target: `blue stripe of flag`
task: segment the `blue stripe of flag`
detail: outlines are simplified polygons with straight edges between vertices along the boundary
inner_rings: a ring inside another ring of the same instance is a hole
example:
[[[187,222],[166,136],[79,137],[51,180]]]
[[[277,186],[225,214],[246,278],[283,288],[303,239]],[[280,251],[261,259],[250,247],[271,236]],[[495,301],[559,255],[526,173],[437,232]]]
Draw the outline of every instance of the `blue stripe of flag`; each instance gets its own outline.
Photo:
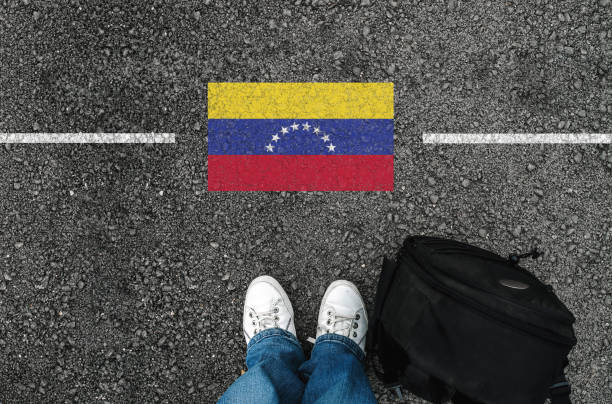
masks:
[[[301,119],[297,120],[279,119],[209,119],[208,124],[208,154],[213,155],[393,155],[393,119],[319,119],[309,120]],[[274,146],[272,153],[265,148],[268,144]],[[320,129],[319,135],[314,133],[315,126]],[[283,134],[281,129],[286,127],[289,133]],[[330,143],[336,147],[333,152],[329,148]],[[322,139],[325,134],[329,137],[329,142]],[[300,127],[296,130],[291,127],[294,123]],[[275,134],[280,138],[276,141],[272,141]]]

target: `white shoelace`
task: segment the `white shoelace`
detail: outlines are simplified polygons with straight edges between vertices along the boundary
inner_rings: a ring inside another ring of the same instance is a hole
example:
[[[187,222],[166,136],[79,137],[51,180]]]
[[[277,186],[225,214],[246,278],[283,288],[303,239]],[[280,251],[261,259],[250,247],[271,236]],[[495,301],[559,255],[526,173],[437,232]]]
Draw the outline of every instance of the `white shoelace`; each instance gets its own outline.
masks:
[[[253,322],[257,323],[252,325],[256,326],[255,330],[255,334],[265,329],[272,327],[278,327],[279,316],[278,314],[280,311],[278,304],[281,300],[276,300],[271,304],[271,309],[264,311],[258,311],[251,307],[251,313],[254,313],[254,316],[250,316]]]
[[[334,333],[336,334],[341,333],[343,336],[351,338],[351,333],[353,321],[359,319],[357,312],[354,316],[345,316],[337,314],[330,316],[328,314],[328,319],[324,328],[323,329],[324,333]],[[316,339],[312,337],[308,337],[307,341],[315,345]],[[332,321],[331,323],[327,323],[328,321]]]
[[[330,329],[330,332],[337,334],[341,333],[341,335],[348,337],[350,336],[352,321],[357,319],[355,315],[351,316],[346,316],[335,314],[333,318],[333,324],[327,324]]]

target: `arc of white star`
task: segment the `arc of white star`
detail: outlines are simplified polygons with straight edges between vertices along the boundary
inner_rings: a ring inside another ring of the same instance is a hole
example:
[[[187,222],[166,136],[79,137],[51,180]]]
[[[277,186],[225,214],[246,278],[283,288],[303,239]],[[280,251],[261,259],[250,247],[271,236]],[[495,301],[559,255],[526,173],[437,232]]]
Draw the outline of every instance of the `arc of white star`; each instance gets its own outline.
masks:
[[[270,145],[265,146],[266,150],[269,152],[273,152],[274,146],[272,144],[268,144]]]
[[[303,130],[309,131],[310,127],[311,127],[308,123],[307,121],[306,123],[302,124]]]
[[[277,142],[280,138],[277,134],[274,134],[272,137],[272,141],[273,141]]]
[[[291,126],[290,124],[290,126],[294,131],[299,129],[299,125],[298,124],[294,122]]]
[[[321,141],[322,139],[325,143],[326,142],[330,140],[329,138],[329,135],[325,134],[322,138],[321,136]]]
[[[286,127],[282,127],[281,129],[281,133],[283,134],[287,134],[288,132],[288,128]]]
[[[313,130],[314,134],[318,134],[320,132],[320,128],[319,127],[315,127]]]
[[[326,146],[329,150],[331,152],[335,151],[335,148],[336,146],[330,143],[330,145]]]

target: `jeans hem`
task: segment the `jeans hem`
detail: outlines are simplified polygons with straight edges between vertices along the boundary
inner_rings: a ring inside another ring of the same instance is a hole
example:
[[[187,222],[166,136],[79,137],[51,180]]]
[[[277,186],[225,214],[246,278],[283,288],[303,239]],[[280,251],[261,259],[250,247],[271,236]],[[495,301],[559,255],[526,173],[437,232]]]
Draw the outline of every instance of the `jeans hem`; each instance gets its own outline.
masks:
[[[285,339],[292,343],[301,349],[301,346],[295,335],[290,332],[280,328],[270,328],[262,331],[256,334],[249,342],[247,346],[247,353],[254,346],[264,340],[270,338],[280,338]]]
[[[358,344],[353,341],[349,338],[339,334],[327,333],[329,334],[324,334],[318,337],[315,342],[315,349],[318,344],[327,343],[334,343],[343,345],[346,348],[361,362],[365,361],[366,354],[365,353]]]

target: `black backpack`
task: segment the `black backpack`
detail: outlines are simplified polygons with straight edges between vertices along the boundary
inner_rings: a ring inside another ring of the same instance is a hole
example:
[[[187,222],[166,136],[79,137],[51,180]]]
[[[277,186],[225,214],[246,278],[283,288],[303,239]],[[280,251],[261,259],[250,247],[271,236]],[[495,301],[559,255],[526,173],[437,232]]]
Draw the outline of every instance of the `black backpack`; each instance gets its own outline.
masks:
[[[569,403],[570,388],[563,374],[568,354],[577,341],[573,330],[574,316],[555,295],[552,289],[518,265],[520,259],[530,255],[537,256],[537,252],[505,258],[485,250],[452,240],[419,236],[406,239],[395,261],[385,259],[378,286],[374,313],[370,317],[370,331],[368,337],[368,350],[379,362],[377,374],[389,387],[403,386],[418,396],[435,403],[452,402],[458,404],[488,403],[503,404],[542,404],[549,396],[553,404]]]

